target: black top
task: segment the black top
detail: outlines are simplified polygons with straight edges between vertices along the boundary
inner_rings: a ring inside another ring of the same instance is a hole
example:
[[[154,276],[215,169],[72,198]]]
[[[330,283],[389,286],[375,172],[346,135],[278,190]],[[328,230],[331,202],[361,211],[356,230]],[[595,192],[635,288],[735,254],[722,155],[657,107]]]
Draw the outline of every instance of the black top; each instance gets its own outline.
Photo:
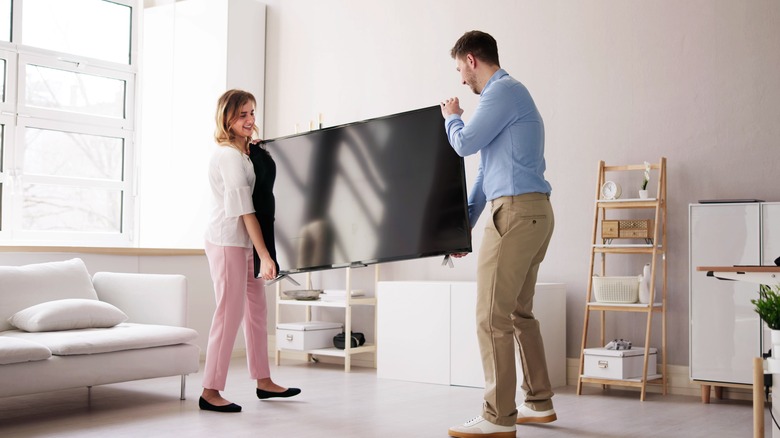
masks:
[[[265,245],[276,265],[276,272],[279,273],[279,266],[276,255],[274,236],[275,198],[273,192],[273,188],[276,176],[276,165],[269,152],[262,147],[262,142],[255,144],[250,144],[249,157],[253,164],[256,179],[252,197],[256,216],[260,225]],[[260,260],[256,250],[253,246],[254,260],[254,274],[256,278],[260,276]]]

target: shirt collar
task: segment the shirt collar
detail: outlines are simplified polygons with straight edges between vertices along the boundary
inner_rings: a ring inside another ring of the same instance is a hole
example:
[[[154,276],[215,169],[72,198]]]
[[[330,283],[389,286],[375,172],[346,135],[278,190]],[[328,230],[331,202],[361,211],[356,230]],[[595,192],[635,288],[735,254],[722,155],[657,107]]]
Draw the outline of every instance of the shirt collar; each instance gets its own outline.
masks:
[[[504,69],[500,68],[491,76],[491,77],[487,82],[483,88],[482,93],[481,91],[480,96],[482,96],[491,84],[501,78],[508,75],[508,74]]]

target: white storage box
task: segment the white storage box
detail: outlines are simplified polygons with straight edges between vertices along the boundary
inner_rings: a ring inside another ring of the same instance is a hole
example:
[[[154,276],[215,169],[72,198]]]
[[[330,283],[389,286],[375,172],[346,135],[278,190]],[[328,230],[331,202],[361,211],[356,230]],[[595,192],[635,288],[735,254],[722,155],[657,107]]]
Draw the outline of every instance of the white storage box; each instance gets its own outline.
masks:
[[[278,349],[302,350],[308,350],[333,347],[333,337],[343,331],[341,323],[314,321],[308,322],[282,323],[276,325],[276,345]]]
[[[588,348],[584,350],[584,375],[588,377],[593,377],[611,379],[628,379],[641,378],[642,374],[644,355],[644,348],[639,347],[635,347],[629,350],[608,350],[604,348]],[[657,373],[657,350],[654,348],[650,348],[650,354],[648,358],[648,377]]]

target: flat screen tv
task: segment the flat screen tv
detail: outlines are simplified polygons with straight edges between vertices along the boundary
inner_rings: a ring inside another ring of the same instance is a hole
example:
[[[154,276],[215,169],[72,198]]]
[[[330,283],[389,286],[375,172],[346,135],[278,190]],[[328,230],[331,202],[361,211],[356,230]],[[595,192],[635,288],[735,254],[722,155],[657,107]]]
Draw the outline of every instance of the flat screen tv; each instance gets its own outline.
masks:
[[[276,201],[275,239],[280,275],[419,258],[471,251],[471,239],[468,221],[464,163],[448,143],[439,107],[435,106],[265,141],[265,146],[276,162],[277,172],[274,193]]]

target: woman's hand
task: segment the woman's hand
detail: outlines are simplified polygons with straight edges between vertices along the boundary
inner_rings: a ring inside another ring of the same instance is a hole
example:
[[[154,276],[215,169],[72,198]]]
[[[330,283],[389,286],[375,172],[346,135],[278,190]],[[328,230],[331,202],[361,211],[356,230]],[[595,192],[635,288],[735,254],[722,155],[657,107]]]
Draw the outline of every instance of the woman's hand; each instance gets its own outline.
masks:
[[[260,276],[266,281],[275,279],[277,274],[276,269],[276,264],[266,251],[266,255],[260,257],[260,263],[261,261],[260,270]]]
[[[254,247],[260,259],[261,264],[260,269],[260,277],[266,280],[273,280],[276,276],[276,265],[265,245],[261,230],[260,225],[254,213],[249,213],[241,216]]]

